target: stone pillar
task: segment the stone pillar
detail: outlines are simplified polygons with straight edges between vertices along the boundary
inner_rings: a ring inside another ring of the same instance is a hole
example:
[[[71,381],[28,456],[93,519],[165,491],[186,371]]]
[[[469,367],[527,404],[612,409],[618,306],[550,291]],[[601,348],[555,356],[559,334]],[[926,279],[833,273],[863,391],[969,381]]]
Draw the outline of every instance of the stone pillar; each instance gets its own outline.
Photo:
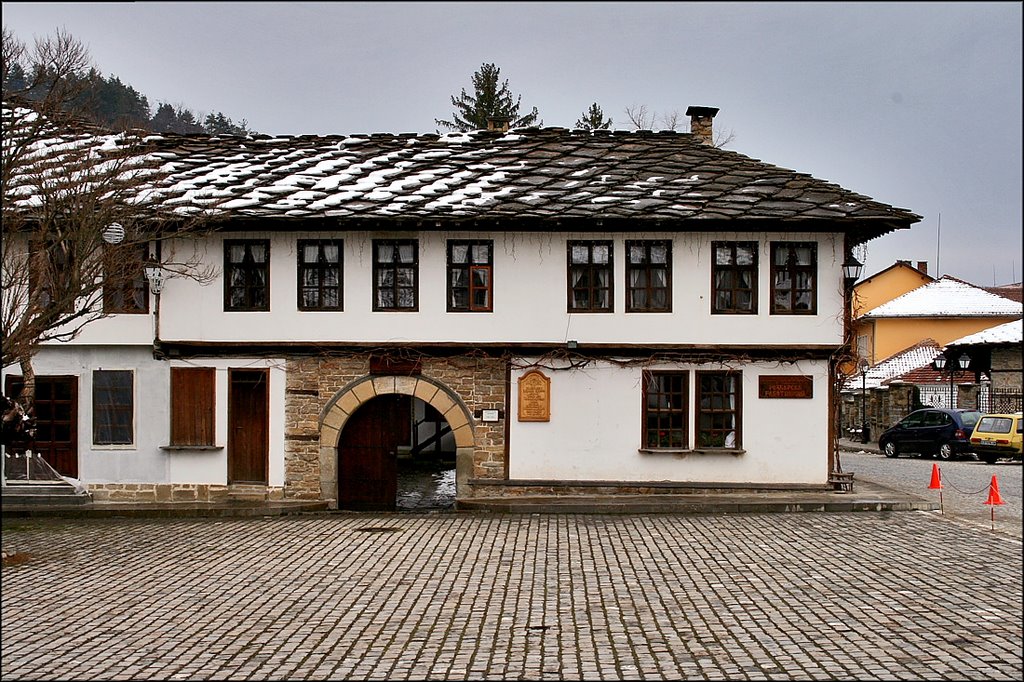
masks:
[[[957,407],[961,409],[977,410],[980,406],[980,397],[981,387],[973,383],[965,383],[957,385]]]

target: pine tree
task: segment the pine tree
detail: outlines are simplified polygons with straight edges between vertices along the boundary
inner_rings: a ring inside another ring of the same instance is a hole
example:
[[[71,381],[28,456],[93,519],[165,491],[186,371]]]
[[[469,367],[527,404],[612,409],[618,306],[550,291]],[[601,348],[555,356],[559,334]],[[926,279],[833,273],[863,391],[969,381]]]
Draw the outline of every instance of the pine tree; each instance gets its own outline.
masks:
[[[602,108],[595,102],[590,107],[577,121],[575,125],[577,129],[590,130],[596,130],[609,129],[612,123],[611,117],[605,120]]]
[[[472,77],[474,91],[472,95],[463,88],[459,96],[451,96],[451,102],[455,109],[451,121],[435,119],[436,124],[450,130],[466,131],[486,128],[488,118],[508,118],[510,128],[540,125],[538,110],[535,106],[530,113],[520,116],[521,95],[514,97],[508,86],[508,79],[499,84],[500,69],[493,64],[484,63]]]

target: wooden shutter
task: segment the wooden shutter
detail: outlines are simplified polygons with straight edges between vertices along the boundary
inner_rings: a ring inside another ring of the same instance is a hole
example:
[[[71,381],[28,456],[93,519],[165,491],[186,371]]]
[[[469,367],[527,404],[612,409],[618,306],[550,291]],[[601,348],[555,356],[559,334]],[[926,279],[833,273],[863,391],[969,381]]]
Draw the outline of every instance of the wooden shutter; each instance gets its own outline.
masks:
[[[201,446],[214,445],[215,433],[215,370],[211,368],[171,368],[171,445],[192,445]]]

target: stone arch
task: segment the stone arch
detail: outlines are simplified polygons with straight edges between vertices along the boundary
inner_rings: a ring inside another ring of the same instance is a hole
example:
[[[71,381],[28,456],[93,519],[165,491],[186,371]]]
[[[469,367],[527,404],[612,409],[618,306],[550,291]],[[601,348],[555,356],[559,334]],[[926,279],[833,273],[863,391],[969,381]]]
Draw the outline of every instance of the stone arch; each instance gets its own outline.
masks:
[[[456,489],[466,479],[471,468],[476,437],[471,413],[461,398],[447,386],[423,376],[367,376],[353,381],[338,391],[324,407],[319,417],[320,469],[321,496],[334,509],[337,503],[337,447],[340,435],[349,418],[361,405],[378,396],[393,394],[404,394],[418,398],[431,405],[445,418],[452,430],[456,446]]]

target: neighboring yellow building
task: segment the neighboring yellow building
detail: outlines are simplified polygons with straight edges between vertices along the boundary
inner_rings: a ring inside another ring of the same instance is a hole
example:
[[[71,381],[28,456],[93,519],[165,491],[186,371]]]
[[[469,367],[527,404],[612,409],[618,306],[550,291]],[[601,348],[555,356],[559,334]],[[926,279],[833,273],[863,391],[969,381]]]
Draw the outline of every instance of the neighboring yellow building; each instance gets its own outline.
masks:
[[[997,295],[948,275],[936,280],[910,266],[898,264],[861,283],[866,286],[862,296],[854,300],[855,309],[853,327],[858,355],[866,358],[873,365],[928,338],[943,346],[952,341],[976,332],[1024,317],[1021,303]],[[931,281],[887,299],[881,284],[890,282],[896,291],[910,283],[920,275]]]
[[[908,292],[936,280],[927,274],[927,261],[919,261],[916,268],[908,261],[900,260],[891,266],[857,283],[853,289],[852,306],[852,315],[855,320],[864,313]]]

